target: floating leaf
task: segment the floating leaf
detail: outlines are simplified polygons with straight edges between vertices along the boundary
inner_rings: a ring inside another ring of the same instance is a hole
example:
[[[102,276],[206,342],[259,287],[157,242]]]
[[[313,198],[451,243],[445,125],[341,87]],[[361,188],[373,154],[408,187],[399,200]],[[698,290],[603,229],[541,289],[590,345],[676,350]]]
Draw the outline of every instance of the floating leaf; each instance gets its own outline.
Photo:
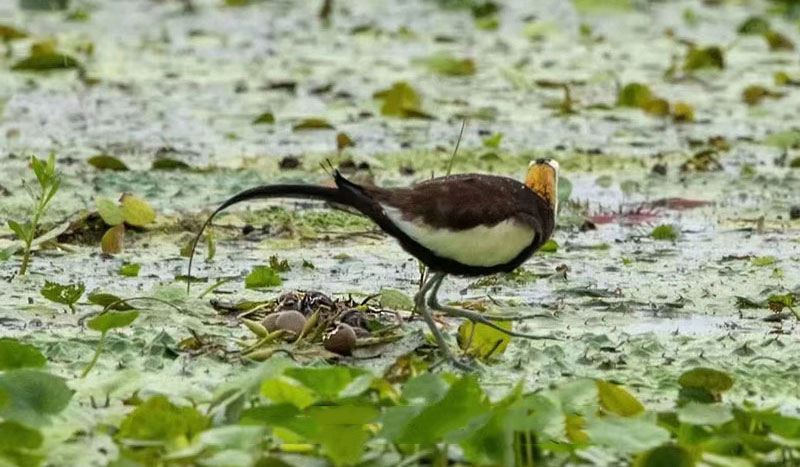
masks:
[[[790,39],[784,35],[774,30],[771,30],[764,33],[764,37],[771,51],[793,51],[795,47],[794,43]]]
[[[695,463],[694,459],[689,451],[685,447],[670,445],[664,445],[652,449],[639,455],[633,464],[633,467],[694,467]]]
[[[165,157],[159,157],[153,161],[152,166],[152,170],[186,170],[191,168],[189,164],[179,160]]]
[[[653,99],[653,95],[648,86],[638,83],[630,83],[626,85],[619,91],[617,99],[617,106],[624,107],[631,107],[642,108]]]
[[[726,373],[712,369],[699,367],[685,372],[680,376],[678,381],[681,386],[686,387],[696,387],[705,389],[713,393],[721,393],[726,391],[732,387],[733,381],[731,377]]]
[[[632,454],[656,447],[668,441],[671,436],[667,430],[642,418],[607,417],[609,418],[594,418],[588,422],[585,430],[591,442],[608,447],[621,453]]]
[[[321,118],[308,118],[301,121],[293,126],[293,131],[316,130],[321,130],[334,129],[336,128],[326,120]]]
[[[470,355],[483,359],[488,359],[493,356],[503,354],[506,348],[511,339],[509,335],[484,324],[477,324],[467,320],[462,323],[458,329],[458,338],[461,349]],[[511,330],[513,324],[509,321],[492,321],[497,325],[506,330]]]
[[[338,133],[336,138],[337,146],[337,151],[341,152],[346,148],[355,146],[355,143],[353,141],[346,133],[342,132]]]
[[[650,235],[653,239],[658,240],[665,240],[674,241],[678,239],[680,235],[679,231],[673,226],[668,224],[664,224],[656,227],[652,230]]]
[[[126,223],[133,226],[142,227],[152,223],[155,219],[155,212],[149,203],[140,198],[126,193],[122,198],[122,212]]]
[[[765,138],[764,142],[769,145],[778,147],[783,150],[798,147],[800,147],[800,130],[786,130],[772,133]]]
[[[402,118],[433,118],[421,110],[421,98],[415,89],[405,82],[396,82],[388,89],[380,91],[374,94],[374,97],[383,100],[383,104],[381,108],[381,114],[385,116],[390,116]]]
[[[679,101],[674,103],[673,107],[672,112],[673,119],[677,122],[690,122],[694,121],[694,113],[693,109],[691,105],[683,101]]]
[[[677,409],[677,414],[679,422],[695,425],[721,425],[730,421],[734,418],[733,414],[730,408],[720,404],[710,404],[700,403],[692,401]]]
[[[114,226],[122,224],[124,221],[124,215],[118,205],[109,199],[100,197],[95,200],[95,205],[99,214],[105,223],[110,226]]]
[[[46,281],[40,292],[42,296],[53,302],[71,306],[79,300],[85,291],[85,286],[81,283],[64,285],[49,281]]]
[[[103,154],[90,157],[87,162],[92,166],[98,169],[104,170],[121,171],[126,171],[130,169],[119,159],[113,156]]]
[[[245,287],[249,289],[278,286],[282,284],[282,280],[275,270],[267,266],[256,266],[248,275],[245,280]]]
[[[89,301],[94,304],[99,305],[105,308],[111,305],[110,309],[123,311],[128,310],[133,310],[134,307],[126,303],[121,301],[121,298],[115,295],[107,293],[92,293],[87,297]]]
[[[41,371],[30,369],[17,369],[0,373],[0,390],[4,391],[10,398],[9,402],[0,410],[0,416],[7,420],[11,420],[31,426],[40,426],[46,423],[52,415],[60,413],[67,405],[72,397],[73,391],[69,389],[64,379]]]
[[[665,116],[670,114],[670,107],[669,103],[665,99],[659,98],[654,98],[649,101],[643,106],[643,110],[647,113],[652,115],[661,116]]]
[[[489,148],[498,149],[503,137],[503,133],[497,133],[485,139],[484,138],[482,142],[484,146]]]
[[[140,316],[138,311],[126,311],[124,312],[109,312],[103,313],[95,317],[88,321],[87,326],[91,329],[104,333],[112,329],[127,327]]]
[[[17,71],[46,71],[77,68],[80,67],[80,63],[74,58],[65,54],[53,52],[47,52],[43,53],[36,53],[14,64],[11,69]]]
[[[137,263],[129,263],[121,266],[118,272],[120,275],[128,277],[137,277],[140,271],[141,265]]]
[[[0,338],[0,371],[12,370],[16,369],[29,367],[33,368],[45,366],[46,359],[36,347],[30,344],[24,343],[12,338]]]
[[[694,47],[690,48],[684,61],[683,69],[690,72],[697,70],[709,68],[722,69],[725,67],[724,54],[721,48],[716,46],[711,46],[702,48]]]
[[[466,76],[473,75],[476,70],[474,60],[470,58],[457,58],[447,54],[436,54],[420,61],[429,68],[434,73],[445,76]]]
[[[0,41],[5,42],[9,42],[20,39],[27,38],[28,34],[24,31],[8,25],[0,24]]]
[[[625,417],[629,417],[637,415],[645,411],[644,406],[632,395],[622,387],[602,380],[595,380],[598,391],[600,405],[608,412]]]
[[[109,228],[101,239],[101,249],[104,254],[118,254],[123,250],[125,234],[125,226],[122,224]]]
[[[400,290],[389,288],[382,288],[381,291],[380,304],[382,308],[397,310],[414,310],[414,302],[409,296]]]
[[[762,267],[772,265],[776,262],[776,257],[767,255],[767,256],[755,257],[751,259],[751,264],[758,267]]]
[[[275,124],[275,118],[272,112],[264,112],[255,118],[252,123],[255,124]]]
[[[779,98],[785,95],[782,93],[776,92],[769,90],[762,86],[756,85],[750,85],[743,90],[742,95],[742,100],[749,105],[752,106],[759,104],[764,98]]]
[[[269,267],[278,273],[291,271],[291,268],[287,260],[280,260],[276,255],[272,255],[269,259]]]
[[[548,239],[539,249],[538,251],[544,253],[553,253],[557,252],[559,247],[558,243],[554,240],[552,239]]]
[[[751,16],[741,23],[737,30],[738,34],[749,35],[761,35],[771,30],[770,22],[762,17],[758,16]]]

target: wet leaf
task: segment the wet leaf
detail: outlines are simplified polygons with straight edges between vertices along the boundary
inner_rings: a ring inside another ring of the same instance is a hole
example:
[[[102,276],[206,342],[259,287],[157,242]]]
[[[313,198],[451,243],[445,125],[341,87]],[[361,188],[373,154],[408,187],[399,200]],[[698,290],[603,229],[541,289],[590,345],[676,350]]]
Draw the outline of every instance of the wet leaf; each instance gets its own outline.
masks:
[[[308,118],[299,122],[293,126],[293,131],[318,130],[322,130],[335,129],[335,127],[326,120],[321,118]]]
[[[129,263],[121,266],[118,272],[120,275],[128,277],[137,277],[140,271],[141,265],[137,263]]]
[[[756,85],[752,85],[745,88],[742,93],[742,100],[747,104],[751,106],[758,105],[764,98],[780,98],[785,95],[782,93],[772,91],[762,86]]]
[[[775,294],[768,297],[767,302],[767,306],[773,311],[777,313],[783,311],[784,308],[792,309],[795,304],[795,296],[792,294],[785,294],[781,295]]]
[[[109,312],[103,313],[93,318],[87,322],[87,326],[91,329],[104,333],[112,329],[127,327],[140,316],[138,311],[126,311],[124,312]]]
[[[190,165],[180,160],[164,157],[159,157],[153,161],[151,169],[156,170],[187,170],[191,168]]]
[[[436,54],[420,61],[431,71],[442,76],[466,76],[473,75],[476,70],[474,60],[470,58],[457,58],[447,54]]]
[[[105,223],[110,226],[114,226],[122,224],[124,221],[124,216],[122,211],[116,203],[106,198],[98,197],[95,201],[95,205],[99,214]]]
[[[544,253],[554,253],[558,251],[559,247],[558,243],[554,240],[552,239],[548,239],[539,249],[538,251]]]
[[[282,280],[275,270],[267,266],[256,266],[248,275],[245,280],[245,287],[249,289],[256,288],[272,287],[282,285]]]
[[[629,83],[620,90],[617,99],[617,106],[624,107],[629,107],[644,108],[645,105],[653,99],[653,95],[648,86],[638,83]]]
[[[685,58],[683,67],[685,71],[689,72],[704,69],[725,69],[724,53],[721,48],[716,46],[711,46],[702,48],[694,47],[690,48]]]
[[[98,169],[104,170],[121,171],[126,171],[130,169],[119,159],[113,156],[101,154],[93,157],[89,158],[87,162],[92,166]]]
[[[11,69],[15,71],[30,71],[34,72],[78,68],[81,66],[79,61],[68,55],[55,52],[43,52],[34,54],[14,64]]]
[[[627,390],[620,386],[601,380],[595,380],[597,386],[600,404],[607,412],[625,417],[629,417],[637,415],[645,411],[644,406],[632,395]]]
[[[253,124],[274,124],[275,122],[275,118],[272,112],[264,112],[258,116],[253,120]]]
[[[413,310],[415,306],[413,301],[410,297],[400,290],[389,288],[382,288],[381,293],[380,304],[382,308],[394,310]]]
[[[0,415],[7,421],[15,421],[30,426],[40,426],[46,423],[50,417],[59,413],[66,407],[72,397],[73,391],[69,389],[64,379],[41,371],[30,369],[17,369],[0,373],[0,390],[4,391],[10,398],[8,403],[0,411]]]
[[[101,239],[101,249],[104,254],[117,254],[123,251],[125,235],[125,226],[122,224],[109,228]]]
[[[721,393],[726,391],[732,387],[733,381],[731,377],[726,373],[713,369],[700,367],[684,372],[679,378],[679,384],[684,387],[695,387],[705,389],[712,393]]]
[[[46,362],[45,358],[39,350],[33,345],[21,342],[13,338],[0,338],[0,371],[14,370],[20,368],[36,368],[44,366]]]
[[[652,115],[661,116],[666,116],[670,114],[670,107],[669,103],[665,99],[659,98],[654,98],[649,101],[643,106],[643,110],[647,113]]]
[[[664,224],[656,227],[652,230],[650,235],[653,239],[658,240],[663,240],[674,241],[678,239],[680,235],[679,231],[673,226],[668,224]]]
[[[461,349],[468,354],[485,360],[503,354],[507,346],[511,339],[509,335],[483,324],[475,324],[468,320],[462,323],[458,329],[458,339]],[[511,330],[513,324],[509,321],[492,321],[503,329]]]
[[[730,421],[734,418],[732,411],[729,407],[719,404],[713,404],[701,403],[692,401],[677,409],[678,418],[680,422],[695,425],[721,425]]]
[[[336,138],[337,146],[337,151],[341,152],[346,148],[355,146],[355,143],[353,141],[346,133],[342,132],[338,133]]]
[[[629,454],[641,452],[656,447],[670,440],[670,433],[665,429],[653,423],[642,418],[627,418],[609,417],[607,418],[594,418],[588,422],[585,430],[591,442],[608,447],[619,452]]]
[[[142,199],[126,193],[122,198],[122,212],[126,223],[133,226],[139,227],[143,227],[151,223],[155,220],[155,212],[148,202]]]
[[[49,281],[46,281],[45,284],[40,291],[41,295],[51,301],[62,304],[71,306],[79,300],[85,291],[85,286],[81,283],[64,285]]]
[[[771,30],[764,33],[764,37],[771,51],[793,51],[795,47],[794,43],[790,39],[784,35],[774,30]]]
[[[381,115],[403,118],[432,118],[421,110],[421,98],[415,89],[405,82],[396,82],[388,89],[380,91],[374,94],[375,98],[383,100],[381,111]]]
[[[639,455],[633,464],[633,467],[694,467],[695,463],[694,459],[688,450],[684,447],[671,445],[664,445],[652,449]]]
[[[741,23],[737,30],[738,34],[749,35],[762,35],[771,30],[771,27],[769,21],[762,17],[758,16],[751,16]]]
[[[100,292],[89,294],[88,298],[89,302],[103,307],[107,307],[113,303],[118,302],[109,308],[113,310],[119,310],[123,311],[136,309],[134,307],[124,302],[120,302],[121,298],[113,294]]]

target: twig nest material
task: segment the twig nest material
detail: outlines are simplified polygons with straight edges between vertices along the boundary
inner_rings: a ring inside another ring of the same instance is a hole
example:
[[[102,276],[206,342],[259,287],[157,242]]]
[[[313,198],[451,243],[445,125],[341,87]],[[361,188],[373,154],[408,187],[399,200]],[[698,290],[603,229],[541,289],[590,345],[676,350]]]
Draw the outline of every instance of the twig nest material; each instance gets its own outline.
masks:
[[[286,311],[278,314],[275,322],[277,329],[281,329],[293,332],[296,335],[300,335],[306,323],[306,320],[302,313],[293,310],[291,311]]]
[[[272,313],[267,316],[261,323],[268,332],[272,332],[278,329],[277,320],[279,316],[283,314],[283,312],[275,312],[277,313]]]
[[[342,355],[351,355],[352,351],[355,347],[356,341],[356,334],[353,328],[347,324],[342,323],[337,326],[337,328],[327,335],[324,342],[325,348],[330,351]]]

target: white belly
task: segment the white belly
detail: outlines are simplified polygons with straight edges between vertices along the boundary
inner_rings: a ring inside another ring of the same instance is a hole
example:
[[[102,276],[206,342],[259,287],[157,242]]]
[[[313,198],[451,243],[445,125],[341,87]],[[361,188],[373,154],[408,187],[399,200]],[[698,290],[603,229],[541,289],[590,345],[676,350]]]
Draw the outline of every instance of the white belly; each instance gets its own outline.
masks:
[[[511,220],[504,221],[492,226],[477,226],[470,229],[458,231],[445,229],[436,229],[421,223],[405,220],[398,209],[387,206],[383,206],[385,213],[403,232],[416,241],[433,252],[438,256],[451,259],[470,266],[493,266],[506,263],[516,257],[521,251],[532,243],[535,237],[534,229]]]

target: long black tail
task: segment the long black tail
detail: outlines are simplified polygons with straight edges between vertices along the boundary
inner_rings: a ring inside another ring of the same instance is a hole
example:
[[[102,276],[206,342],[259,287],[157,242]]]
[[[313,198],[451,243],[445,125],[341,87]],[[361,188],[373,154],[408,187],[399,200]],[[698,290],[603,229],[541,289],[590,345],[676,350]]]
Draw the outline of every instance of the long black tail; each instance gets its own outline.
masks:
[[[291,198],[306,198],[317,199],[349,205],[348,199],[339,188],[327,187],[315,185],[291,184],[276,184],[259,186],[245,190],[228,199],[209,216],[195,237],[192,243],[189,260],[187,283],[187,294],[191,285],[191,273],[194,253],[198,242],[204,231],[218,213],[235,204],[245,201],[257,199],[278,197]]]

